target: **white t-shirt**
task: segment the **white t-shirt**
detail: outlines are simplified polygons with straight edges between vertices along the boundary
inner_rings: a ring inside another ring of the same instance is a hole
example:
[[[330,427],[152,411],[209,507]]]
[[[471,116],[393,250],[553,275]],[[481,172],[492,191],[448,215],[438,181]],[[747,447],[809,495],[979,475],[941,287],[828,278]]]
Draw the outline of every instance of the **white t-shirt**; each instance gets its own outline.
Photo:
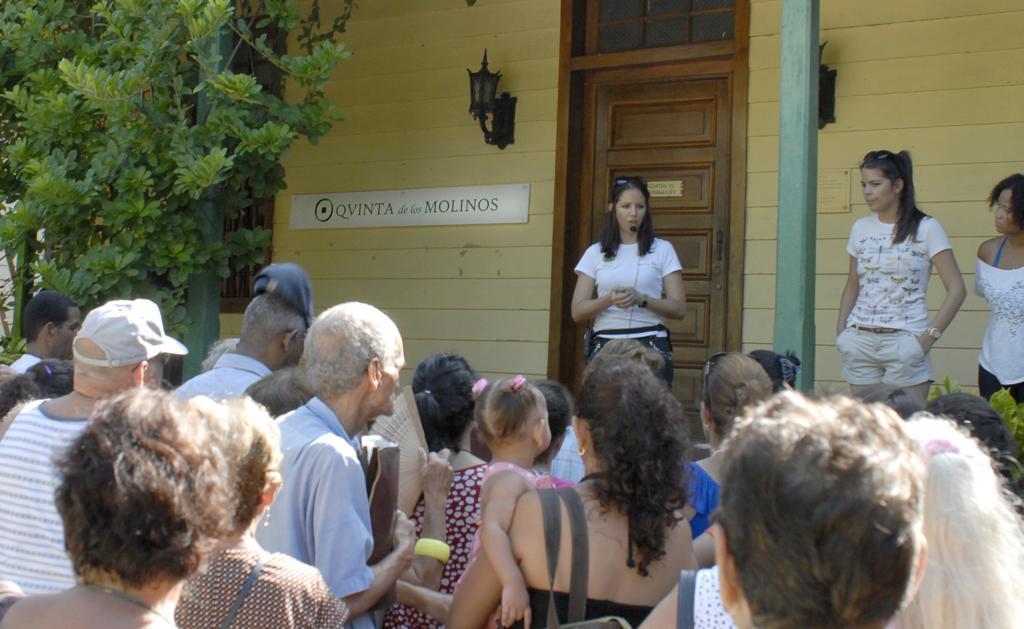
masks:
[[[25,353],[12,363],[10,366],[13,370],[19,374],[23,374],[31,367],[41,362],[41,358],[31,354]]]
[[[603,297],[617,288],[633,288],[649,298],[660,299],[663,292],[663,278],[671,273],[683,270],[672,244],[664,240],[655,238],[650,251],[642,257],[637,255],[638,244],[620,244],[615,257],[607,257],[601,252],[600,243],[592,244],[585,252],[575,268],[576,273],[586,275],[595,280],[597,296]],[[596,316],[594,327],[595,331],[656,326],[662,323],[660,317],[648,309],[637,305],[624,309],[613,305]],[[615,336],[630,337],[629,333]],[[642,336],[650,333],[641,333],[633,336]]]
[[[855,221],[847,245],[848,254],[856,258],[859,281],[859,293],[855,304],[847,320],[847,326],[858,325],[899,329],[921,334],[928,328],[928,315],[925,297],[932,266],[931,261],[934,256],[952,246],[939,221],[931,217],[925,217],[920,223],[915,237],[894,245],[892,239],[895,225],[881,222],[875,214]]]
[[[1014,384],[1024,381],[1024,312],[1024,267],[1013,269],[998,269],[977,258],[976,263],[976,292],[987,300],[992,311],[985,333],[979,358],[979,365],[994,375],[1001,384]]]
[[[75,586],[73,570],[65,549],[63,524],[55,505],[54,493],[59,483],[58,473],[53,460],[86,428],[86,420],[66,420],[51,418],[40,409],[42,401],[34,401],[27,404],[15,418],[0,444],[0,528],[0,578],[14,580],[28,595],[57,592]]]

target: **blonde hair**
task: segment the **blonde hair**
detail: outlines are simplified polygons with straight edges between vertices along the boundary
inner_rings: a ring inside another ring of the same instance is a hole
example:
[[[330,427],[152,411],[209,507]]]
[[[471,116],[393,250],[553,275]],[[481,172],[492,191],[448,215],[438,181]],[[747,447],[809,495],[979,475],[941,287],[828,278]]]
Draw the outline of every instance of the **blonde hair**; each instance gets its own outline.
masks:
[[[240,533],[249,527],[259,510],[262,493],[272,486],[281,482],[280,467],[282,458],[279,428],[264,408],[248,397],[219,402],[200,396],[190,402],[214,424],[222,441],[220,446],[227,460],[230,476],[235,482],[236,502],[234,518],[234,533]]]
[[[741,414],[745,408],[768,398],[773,394],[773,383],[761,365],[754,359],[742,353],[730,353],[723,356],[713,363],[705,383],[704,400],[713,421],[715,434],[720,438],[725,438],[730,432],[737,416]]]
[[[927,542],[927,561],[923,579],[917,595],[900,617],[904,629],[936,629],[968,627],[1017,627],[1024,616],[1024,581],[1021,577],[1021,568],[1024,564],[1024,523],[1014,509],[1020,500],[1006,489],[990,458],[974,439],[948,420],[918,415],[905,425],[927,465],[924,517],[924,531]]]
[[[546,422],[547,416],[547,406],[544,396],[538,388],[521,376],[503,378],[487,386],[475,404],[475,420],[478,429],[489,445],[502,442],[525,432],[528,428],[535,412]]]

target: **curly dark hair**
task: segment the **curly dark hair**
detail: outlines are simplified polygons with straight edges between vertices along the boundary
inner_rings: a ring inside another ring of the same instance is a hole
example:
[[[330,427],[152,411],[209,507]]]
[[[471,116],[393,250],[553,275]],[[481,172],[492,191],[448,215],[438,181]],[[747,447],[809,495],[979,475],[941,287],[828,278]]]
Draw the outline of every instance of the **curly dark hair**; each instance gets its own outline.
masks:
[[[605,464],[606,470],[594,477],[594,491],[604,510],[615,509],[628,516],[630,555],[634,544],[640,556],[635,568],[646,577],[648,566],[665,555],[666,532],[684,519],[681,510],[686,506],[687,496],[683,467],[688,441],[684,428],[682,406],[664,383],[645,366],[635,361],[618,360],[604,362],[588,373],[582,385],[578,417],[589,425],[595,456]]]
[[[82,577],[93,571],[113,573],[127,586],[138,587],[159,580],[181,580],[195,573],[216,538],[231,532],[235,511],[234,494],[226,463],[213,430],[204,416],[186,407],[169,394],[155,390],[134,389],[98,403],[87,427],[57,462],[61,480],[56,492],[56,505],[64,523],[65,543],[75,572]]]
[[[0,384],[0,417],[4,416],[21,403],[33,400],[59,397],[70,393],[73,387],[73,365],[71,361],[56,359],[45,359],[31,367],[23,374],[18,375]]]
[[[1008,483],[1019,492],[1024,486],[1024,479],[1017,478],[1017,473],[1021,466],[1015,457],[1019,449],[1018,445],[1000,414],[983,397],[963,392],[954,392],[941,395],[934,399],[924,407],[927,412],[952,419],[959,425],[967,428],[971,435],[983,445],[995,463],[998,471],[1003,475]]]
[[[477,378],[469,364],[462,356],[446,353],[438,353],[427,358],[418,364],[413,377],[412,386],[418,411],[430,451],[434,453],[446,448],[456,454],[459,450],[459,442],[467,427],[471,426],[474,416],[473,386]]]
[[[996,206],[1002,193],[1006,190],[1011,190],[1011,205],[1010,209],[1015,223],[1019,226],[1024,226],[1024,174],[1017,173],[1009,176],[997,183],[990,194],[988,200],[990,208]]]

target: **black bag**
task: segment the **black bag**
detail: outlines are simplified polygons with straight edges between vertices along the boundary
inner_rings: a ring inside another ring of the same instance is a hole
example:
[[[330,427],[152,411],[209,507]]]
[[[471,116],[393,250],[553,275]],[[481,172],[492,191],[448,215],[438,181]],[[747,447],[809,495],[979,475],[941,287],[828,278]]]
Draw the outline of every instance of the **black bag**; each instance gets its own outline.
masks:
[[[664,348],[658,347],[656,339],[667,339],[668,346],[672,347],[672,333],[662,324],[642,328],[624,328],[620,330],[596,330],[589,327],[583,336],[584,357],[589,364],[605,344],[612,339],[604,335],[611,334],[645,334],[630,339],[654,349],[664,357],[667,363],[672,361],[672,353],[666,353]],[[659,336],[663,332],[668,336]]]
[[[584,619],[586,606],[589,568],[589,555],[588,534],[583,504],[577,492],[571,488],[537,490],[541,501],[549,578],[549,597],[546,624],[547,629],[632,629],[627,621],[619,617],[609,616],[590,620]],[[554,582],[561,540],[561,512],[559,497],[565,504],[569,514],[572,542],[568,623],[560,624],[554,598]]]

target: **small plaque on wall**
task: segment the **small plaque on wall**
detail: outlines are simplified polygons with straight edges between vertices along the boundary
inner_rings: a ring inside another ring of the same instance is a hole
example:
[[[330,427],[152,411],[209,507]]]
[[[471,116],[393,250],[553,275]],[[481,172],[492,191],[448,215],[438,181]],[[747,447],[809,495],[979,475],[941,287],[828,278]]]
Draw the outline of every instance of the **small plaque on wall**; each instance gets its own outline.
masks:
[[[524,223],[528,222],[530,191],[529,183],[500,185],[313,194],[292,195],[290,228],[294,230],[383,227]]]
[[[839,170],[823,170],[819,172],[817,186],[817,213],[844,213],[850,211],[850,182],[851,172],[848,168]]]
[[[684,186],[682,180],[664,180],[662,181],[648,181],[648,187],[651,197],[656,198],[677,197],[683,197]]]

